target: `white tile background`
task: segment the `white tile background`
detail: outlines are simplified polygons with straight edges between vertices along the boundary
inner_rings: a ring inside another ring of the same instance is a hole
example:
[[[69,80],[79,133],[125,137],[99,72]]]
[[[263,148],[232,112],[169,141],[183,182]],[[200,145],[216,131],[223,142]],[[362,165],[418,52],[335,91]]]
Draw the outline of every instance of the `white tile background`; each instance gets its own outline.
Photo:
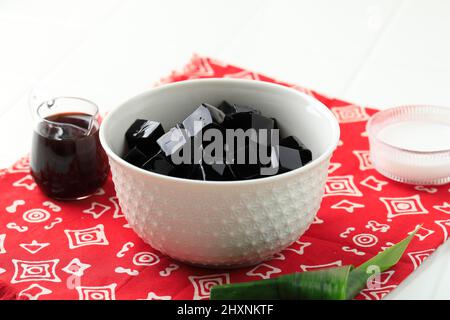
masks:
[[[44,87],[57,95],[71,94],[86,97],[98,103],[103,112],[150,86],[173,69],[182,67],[194,53],[211,56],[357,103],[381,108],[410,103],[424,103],[450,106],[450,0],[340,0],[291,1],[283,0],[193,0],[187,1],[177,0],[39,0],[0,0],[0,167],[7,166],[29,150],[31,123],[27,107],[28,93],[34,87]],[[440,249],[421,267],[387,298],[450,299],[450,244]]]

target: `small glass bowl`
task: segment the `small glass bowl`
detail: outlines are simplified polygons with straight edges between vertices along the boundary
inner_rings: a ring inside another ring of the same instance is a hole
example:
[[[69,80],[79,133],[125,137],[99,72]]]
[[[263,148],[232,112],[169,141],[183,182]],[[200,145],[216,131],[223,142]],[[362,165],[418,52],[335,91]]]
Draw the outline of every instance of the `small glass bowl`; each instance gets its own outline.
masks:
[[[399,182],[418,185],[442,185],[450,182],[450,108],[424,105],[412,105],[392,108],[378,112],[369,119],[366,128],[369,139],[371,160],[375,169],[384,176]]]

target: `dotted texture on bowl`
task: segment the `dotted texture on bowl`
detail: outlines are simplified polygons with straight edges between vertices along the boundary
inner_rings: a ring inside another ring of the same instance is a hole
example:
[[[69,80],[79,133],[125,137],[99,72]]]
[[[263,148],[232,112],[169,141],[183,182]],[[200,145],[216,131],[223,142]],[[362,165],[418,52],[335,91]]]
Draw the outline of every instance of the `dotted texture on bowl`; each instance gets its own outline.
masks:
[[[286,247],[293,242],[307,230],[319,208],[323,191],[329,163],[328,159],[324,159],[321,163],[295,175],[283,176],[274,181],[270,179],[257,179],[254,183],[238,185],[217,184],[213,186],[206,184],[186,184],[133,171],[115,161],[110,161],[114,184],[123,211],[130,225],[142,239],[156,249],[176,259],[193,264],[225,267],[254,264],[267,258]]]

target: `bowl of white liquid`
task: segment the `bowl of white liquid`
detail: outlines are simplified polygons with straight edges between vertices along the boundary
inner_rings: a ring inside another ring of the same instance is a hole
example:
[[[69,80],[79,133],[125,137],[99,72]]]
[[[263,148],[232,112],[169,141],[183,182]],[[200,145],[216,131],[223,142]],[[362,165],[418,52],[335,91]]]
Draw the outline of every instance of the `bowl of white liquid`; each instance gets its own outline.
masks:
[[[378,112],[367,122],[367,131],[369,138],[371,160],[376,170],[387,177],[400,182],[419,185],[442,185],[450,182],[450,108],[434,106],[414,105],[393,108]]]

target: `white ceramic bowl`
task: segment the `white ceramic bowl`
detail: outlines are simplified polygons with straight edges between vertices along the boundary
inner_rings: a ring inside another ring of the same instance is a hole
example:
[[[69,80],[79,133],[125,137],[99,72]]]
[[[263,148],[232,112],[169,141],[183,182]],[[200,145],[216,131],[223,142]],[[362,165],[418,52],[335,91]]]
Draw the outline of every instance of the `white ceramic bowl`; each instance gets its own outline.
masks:
[[[127,101],[108,114],[101,125],[100,134],[101,142],[109,158],[114,183],[121,207],[130,225],[140,237],[154,248],[178,260],[198,265],[222,267],[234,267],[259,263],[288,246],[306,231],[312,222],[321,203],[330,158],[339,140],[339,125],[327,107],[313,98],[290,88],[265,82],[234,79],[206,79],[179,82],[152,89]],[[221,182],[189,180],[166,176],[146,171],[132,165],[121,159],[125,144],[124,133],[137,117],[160,121],[166,130],[188,115],[203,102],[217,104],[224,99],[239,104],[253,106],[259,109],[263,115],[277,118],[281,131],[298,136],[313,152],[313,161],[301,168],[280,175],[254,180]]]

